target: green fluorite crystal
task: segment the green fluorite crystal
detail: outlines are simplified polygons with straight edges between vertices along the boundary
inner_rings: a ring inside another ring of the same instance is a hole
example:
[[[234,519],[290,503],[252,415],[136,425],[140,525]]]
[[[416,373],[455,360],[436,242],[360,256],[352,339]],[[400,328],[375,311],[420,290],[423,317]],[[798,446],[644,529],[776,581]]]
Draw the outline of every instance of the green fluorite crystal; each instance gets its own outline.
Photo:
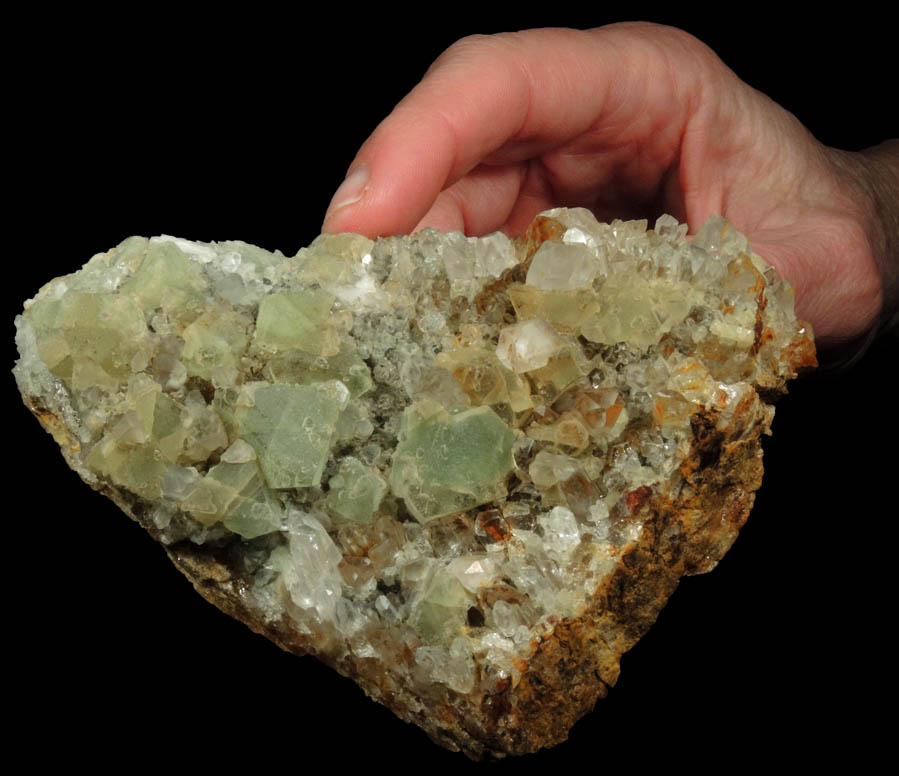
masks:
[[[182,357],[185,366],[189,373],[210,381],[227,370],[236,371],[239,367],[240,355],[246,350],[253,321],[249,316],[224,307],[209,311],[203,314],[185,328],[183,335],[184,346]]]
[[[474,597],[467,592],[459,580],[448,572],[439,572],[434,575],[417,604],[413,609],[410,618],[410,624],[428,643],[441,642],[447,637],[452,637],[461,630],[467,609],[476,602]]]
[[[276,351],[295,350],[322,356],[334,356],[339,352],[340,336],[332,324],[330,313],[335,297],[318,289],[270,294],[261,300],[257,318],[255,339],[258,344]]]
[[[427,521],[444,515],[467,510],[498,498],[497,486],[502,484],[513,468],[512,449],[516,434],[488,407],[482,406],[450,414],[434,401],[411,406],[404,414],[403,427],[393,461],[391,480],[393,492],[404,499],[411,512],[420,520]]]
[[[696,445],[715,439],[718,453],[747,447],[748,468],[772,413],[758,395],[778,390],[811,345],[792,313],[792,292],[723,219],[712,219],[690,243],[676,221],[599,223],[585,210],[556,210],[542,216],[520,240],[498,234],[479,239],[431,231],[374,242],[358,235],[323,236],[291,258],[237,242],[204,244],[168,237],[130,238],[73,274],[47,283],[17,320],[21,359],[14,371],[25,400],[59,442],[71,466],[144,524],[191,576],[204,564],[203,592],[294,651],[313,652],[346,672],[358,664],[365,688],[445,742],[455,741],[472,753],[514,751],[558,739],[564,730],[530,744],[517,700],[530,664],[566,623],[593,623],[564,633],[572,672],[584,665],[584,683],[614,683],[618,657],[641,629],[623,611],[606,611],[608,585],[646,585],[620,600],[664,600],[671,582],[652,586],[665,564],[638,575],[624,562],[641,542],[676,541],[711,565],[730,544],[745,513],[725,519],[720,511],[750,505],[753,472],[721,480],[724,490],[705,537],[690,536],[703,524],[704,479],[694,479]],[[660,559],[659,547],[648,545],[632,557]]]
[[[182,320],[193,320],[203,311],[205,302],[203,295],[209,287],[200,264],[194,261],[174,243],[169,241],[134,243],[144,238],[133,238],[121,245],[116,252],[116,268],[126,269],[123,265],[132,264],[137,267],[133,275],[121,286],[121,294],[126,298],[136,299],[145,310],[160,308],[167,313],[172,313]]]
[[[342,461],[338,474],[329,481],[329,491],[327,502],[337,515],[349,521],[360,523],[371,523],[381,501],[388,488],[387,484],[374,467],[366,467],[356,458],[347,458]]]
[[[183,503],[192,516],[202,523],[209,525],[221,520],[225,527],[247,538],[252,538],[280,529],[283,508],[267,487],[255,460],[239,463],[221,462],[212,467],[185,499]]]
[[[261,469],[270,488],[277,489],[303,488],[319,485],[330,451],[331,442],[340,412],[346,406],[349,390],[338,380],[307,385],[251,383],[238,390],[223,391],[224,399],[215,406],[228,421],[232,434],[247,441],[258,454]]]

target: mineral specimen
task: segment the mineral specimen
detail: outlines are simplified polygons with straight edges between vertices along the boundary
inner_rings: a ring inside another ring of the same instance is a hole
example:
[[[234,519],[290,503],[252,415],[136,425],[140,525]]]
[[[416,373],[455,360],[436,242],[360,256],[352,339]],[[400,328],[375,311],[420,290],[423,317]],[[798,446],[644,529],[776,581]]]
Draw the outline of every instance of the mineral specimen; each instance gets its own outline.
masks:
[[[476,757],[523,753],[563,741],[569,729],[617,680],[620,656],[646,632],[682,575],[710,570],[737,537],[761,480],[761,436],[771,425],[771,401],[800,368],[815,365],[811,332],[794,317],[791,290],[724,219],[711,218],[690,243],[684,226],[664,215],[650,231],[644,221],[599,224],[586,210],[559,210],[543,214],[514,242],[499,233],[479,239],[430,231],[373,242],[358,235],[322,236],[291,259],[238,242],[202,244],[169,237],[128,239],[72,275],[49,282],[18,317],[16,380],[27,405],[55,438],[72,468],[147,529],[206,598],[291,652],[317,655],[442,745]]]

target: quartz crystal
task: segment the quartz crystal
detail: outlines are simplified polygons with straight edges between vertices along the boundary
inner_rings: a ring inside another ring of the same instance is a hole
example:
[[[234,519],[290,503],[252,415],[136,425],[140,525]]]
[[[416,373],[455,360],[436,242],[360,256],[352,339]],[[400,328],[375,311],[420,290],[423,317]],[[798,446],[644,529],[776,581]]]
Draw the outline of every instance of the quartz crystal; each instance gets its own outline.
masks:
[[[682,575],[709,571],[731,545],[748,514],[761,479],[761,439],[774,417],[770,403],[798,371],[815,363],[811,332],[794,317],[792,291],[725,220],[713,216],[690,242],[674,218],[601,224],[586,210],[558,209],[538,216],[524,236],[471,238],[432,231],[372,241],[357,235],[322,236],[292,258],[237,242],[203,244],[170,237],[132,238],[42,288],[18,319],[16,379],[26,404],[56,440],[72,468],[147,529],[206,598],[290,651],[320,657],[444,746],[478,757],[523,753],[558,743],[617,679],[620,658],[649,628]]]

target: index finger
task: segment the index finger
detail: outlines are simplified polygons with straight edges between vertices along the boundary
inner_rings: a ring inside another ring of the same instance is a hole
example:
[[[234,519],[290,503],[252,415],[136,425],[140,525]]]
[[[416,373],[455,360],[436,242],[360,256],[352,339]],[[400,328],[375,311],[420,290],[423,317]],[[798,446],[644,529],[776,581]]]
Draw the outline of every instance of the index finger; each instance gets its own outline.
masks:
[[[653,39],[660,33],[687,36],[679,31],[654,25],[624,24],[589,31],[546,29],[462,39],[437,59],[423,79],[376,129],[354,158],[346,183],[336,192],[324,225],[325,231],[354,231],[371,236],[410,232],[432,206],[438,194],[480,164],[513,163],[552,151],[589,131],[600,150],[603,144],[617,147],[642,142],[641,159],[655,146],[662,150],[654,164],[659,180],[670,163],[686,119],[688,101],[664,82],[671,63]]]

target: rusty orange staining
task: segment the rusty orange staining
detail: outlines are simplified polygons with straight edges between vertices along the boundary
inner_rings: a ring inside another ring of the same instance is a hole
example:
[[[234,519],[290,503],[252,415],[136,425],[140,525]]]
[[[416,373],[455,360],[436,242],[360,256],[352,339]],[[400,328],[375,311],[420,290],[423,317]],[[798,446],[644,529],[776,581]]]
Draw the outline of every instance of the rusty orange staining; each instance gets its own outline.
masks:
[[[495,304],[500,301],[500,297],[512,283],[521,283],[525,281],[532,258],[542,243],[551,240],[560,240],[565,231],[565,226],[551,217],[543,216],[537,216],[531,224],[523,237],[516,241],[516,247],[523,256],[520,263],[504,271],[500,277],[486,285],[474,300],[474,306],[478,313],[483,315]]]
[[[497,542],[505,541],[511,534],[511,529],[502,512],[497,509],[488,509],[478,514],[477,521],[477,527],[481,532]]]
[[[608,428],[614,425],[622,411],[623,407],[617,404],[614,404],[606,409],[605,414],[605,424]]]
[[[784,348],[783,354],[783,358],[792,362],[797,370],[818,367],[818,362],[814,342],[807,333],[802,332]]]
[[[524,261],[529,261],[544,242],[551,240],[560,240],[565,231],[565,226],[555,219],[547,216],[540,215],[535,218],[525,232],[524,241],[526,252]]]
[[[648,500],[653,490],[648,486],[644,485],[627,493],[625,497],[625,502],[629,512],[634,515]]]

